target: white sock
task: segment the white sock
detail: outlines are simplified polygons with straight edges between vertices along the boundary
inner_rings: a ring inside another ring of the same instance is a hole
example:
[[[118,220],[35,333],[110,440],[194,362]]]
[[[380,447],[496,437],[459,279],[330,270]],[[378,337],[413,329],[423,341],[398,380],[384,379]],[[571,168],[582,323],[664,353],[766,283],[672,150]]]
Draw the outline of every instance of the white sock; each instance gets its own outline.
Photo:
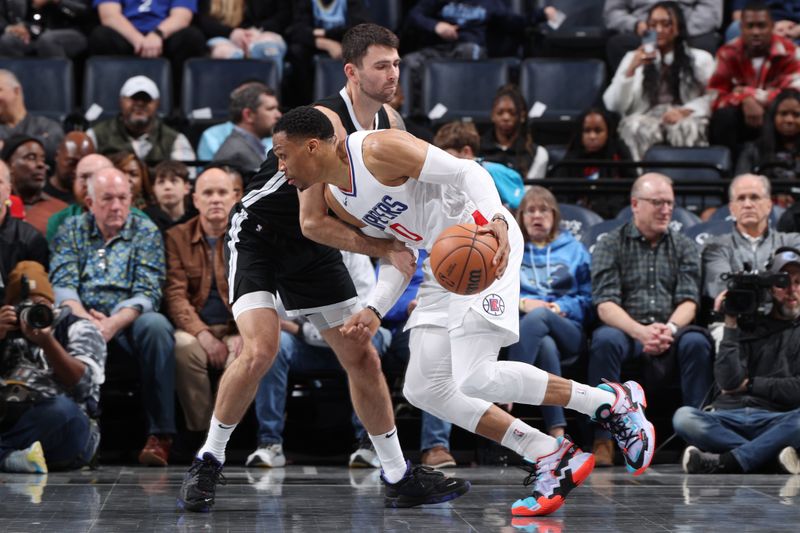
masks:
[[[616,395],[606,390],[597,387],[593,387],[572,381],[572,391],[570,399],[565,407],[587,415],[594,418],[599,407],[605,404],[613,406],[616,399]]]
[[[404,477],[407,467],[399,441],[396,426],[388,432],[380,435],[369,435],[382,466],[384,478],[390,483],[395,483]]]
[[[211,422],[206,441],[197,453],[197,457],[201,459],[206,452],[210,452],[222,465],[225,461],[225,450],[228,441],[237,424],[228,425],[223,423],[212,414]]]
[[[530,426],[519,419],[515,419],[508,428],[501,442],[502,445],[516,452],[532,462],[536,462],[539,458],[554,452],[558,449],[559,445],[556,439]]]

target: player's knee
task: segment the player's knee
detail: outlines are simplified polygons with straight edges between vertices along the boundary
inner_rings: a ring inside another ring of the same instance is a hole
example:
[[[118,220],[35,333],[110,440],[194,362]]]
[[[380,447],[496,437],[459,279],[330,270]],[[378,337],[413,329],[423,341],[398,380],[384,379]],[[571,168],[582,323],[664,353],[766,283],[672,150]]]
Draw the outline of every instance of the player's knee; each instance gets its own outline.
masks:
[[[490,391],[493,385],[493,376],[494,370],[492,364],[482,364],[458,376],[456,383],[459,391],[467,396],[475,398],[485,398],[490,395]]]
[[[369,375],[377,375],[382,374],[382,368],[380,358],[373,346],[370,344],[354,352],[348,356],[340,360],[345,369],[349,373],[356,372]]]
[[[259,377],[264,376],[274,362],[279,347],[274,342],[266,341],[261,341],[249,342],[245,341],[241,353],[239,357],[247,369],[248,374]]]

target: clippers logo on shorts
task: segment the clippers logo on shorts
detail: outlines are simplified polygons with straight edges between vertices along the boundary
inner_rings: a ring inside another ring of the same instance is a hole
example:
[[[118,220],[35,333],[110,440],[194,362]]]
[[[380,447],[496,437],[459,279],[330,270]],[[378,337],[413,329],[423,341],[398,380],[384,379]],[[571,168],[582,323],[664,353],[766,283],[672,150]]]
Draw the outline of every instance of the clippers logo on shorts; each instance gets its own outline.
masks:
[[[390,195],[386,195],[361,218],[364,222],[380,230],[385,230],[387,225],[405,211],[408,210],[408,205],[394,200]]]
[[[493,316],[499,316],[503,314],[505,310],[505,304],[502,298],[497,294],[490,294],[484,298],[483,303],[483,308],[486,313]]]

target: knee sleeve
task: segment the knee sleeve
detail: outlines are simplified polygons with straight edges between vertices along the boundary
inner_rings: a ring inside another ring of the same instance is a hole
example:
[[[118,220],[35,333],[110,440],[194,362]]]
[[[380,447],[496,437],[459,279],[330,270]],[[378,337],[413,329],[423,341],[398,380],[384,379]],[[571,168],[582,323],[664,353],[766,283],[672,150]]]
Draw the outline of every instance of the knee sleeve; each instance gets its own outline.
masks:
[[[480,419],[491,404],[483,400],[466,396],[458,388],[453,380],[449,333],[445,328],[422,326],[411,330],[409,345],[410,356],[403,393],[411,404],[437,417],[453,423],[473,433]]]

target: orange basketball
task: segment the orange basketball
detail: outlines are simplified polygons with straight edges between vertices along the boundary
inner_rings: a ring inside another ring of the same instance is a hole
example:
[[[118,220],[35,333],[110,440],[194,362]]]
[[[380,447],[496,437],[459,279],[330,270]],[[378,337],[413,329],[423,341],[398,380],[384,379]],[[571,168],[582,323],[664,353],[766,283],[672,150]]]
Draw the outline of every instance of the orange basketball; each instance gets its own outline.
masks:
[[[477,224],[460,224],[449,227],[438,236],[431,250],[430,261],[433,274],[442,287],[451,292],[462,295],[476,294],[482,291],[494,281],[497,269],[492,263],[498,247],[498,240],[491,234],[479,234]]]

